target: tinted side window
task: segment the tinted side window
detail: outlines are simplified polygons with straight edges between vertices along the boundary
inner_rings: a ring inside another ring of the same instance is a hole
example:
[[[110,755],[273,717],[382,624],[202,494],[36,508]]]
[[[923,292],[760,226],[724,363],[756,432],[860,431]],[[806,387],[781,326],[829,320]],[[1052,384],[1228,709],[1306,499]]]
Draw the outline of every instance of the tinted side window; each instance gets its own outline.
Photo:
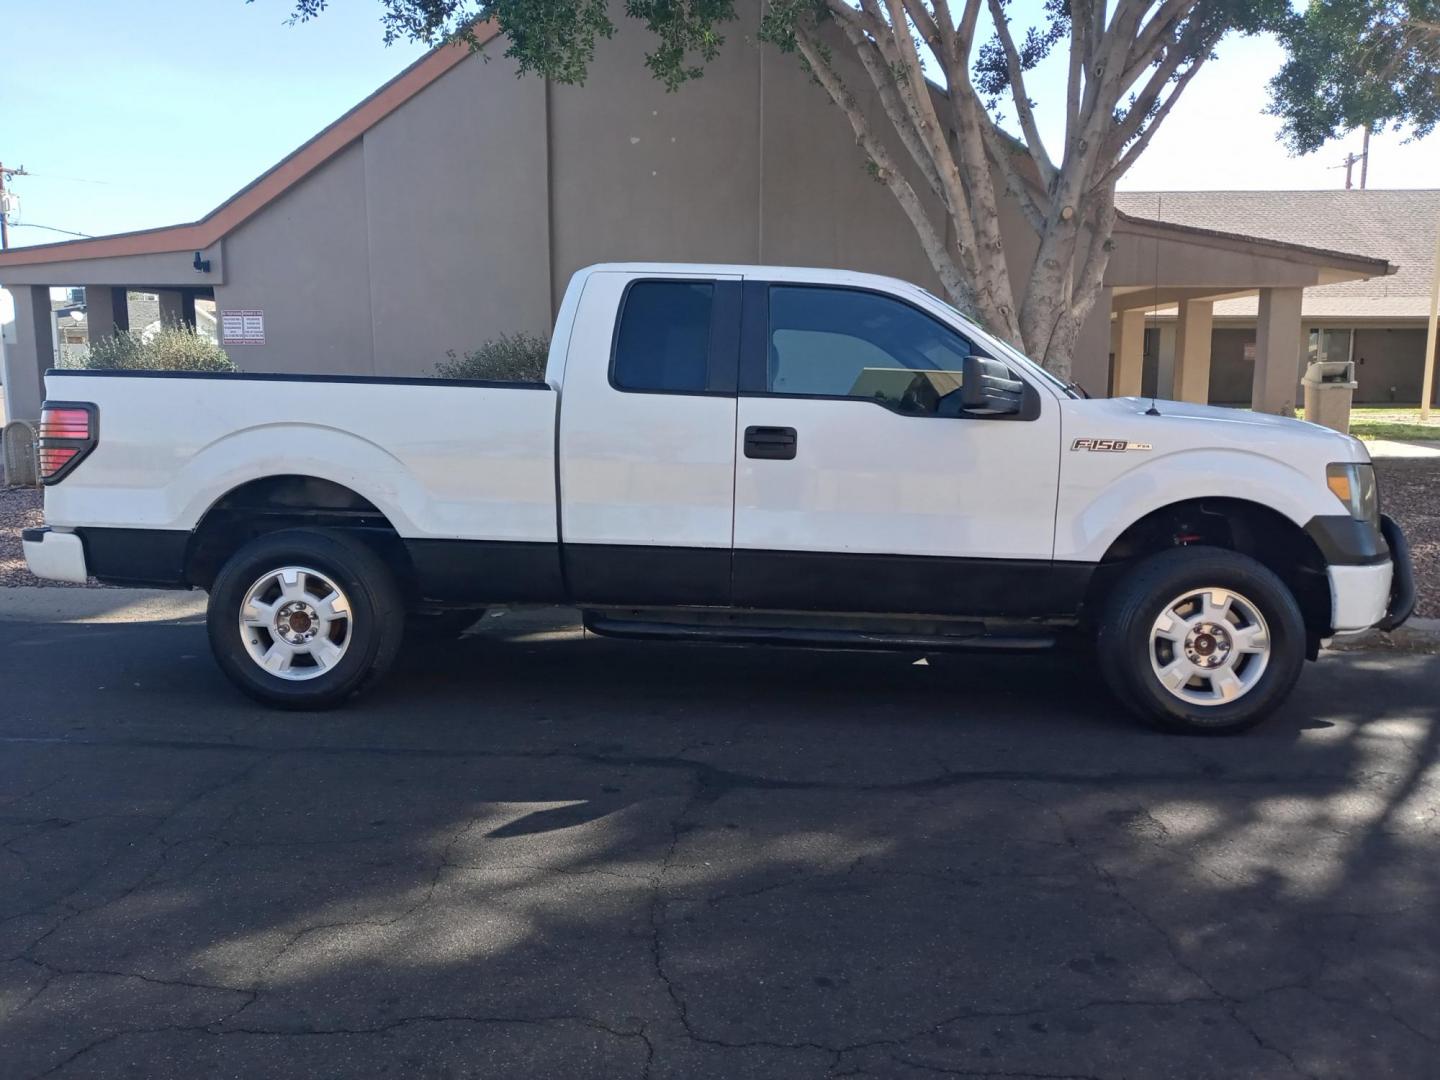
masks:
[[[615,387],[632,390],[702,392],[706,389],[714,284],[709,282],[637,281],[627,289],[617,335],[612,377]]]
[[[905,414],[931,415],[937,412],[940,399],[959,388],[964,357],[978,352],[968,340],[935,319],[897,300],[861,291],[816,287],[772,286],[769,295],[769,353],[766,388],[775,393],[871,399]]]

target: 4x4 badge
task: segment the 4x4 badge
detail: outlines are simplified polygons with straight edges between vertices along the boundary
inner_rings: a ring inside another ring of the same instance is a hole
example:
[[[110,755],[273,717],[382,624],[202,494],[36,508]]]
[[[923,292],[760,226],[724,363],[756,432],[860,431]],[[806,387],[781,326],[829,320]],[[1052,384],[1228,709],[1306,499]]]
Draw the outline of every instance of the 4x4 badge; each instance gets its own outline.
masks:
[[[1149,443],[1112,439],[1076,438],[1070,448],[1073,452],[1082,450],[1108,452],[1143,451],[1149,451],[1153,446]]]

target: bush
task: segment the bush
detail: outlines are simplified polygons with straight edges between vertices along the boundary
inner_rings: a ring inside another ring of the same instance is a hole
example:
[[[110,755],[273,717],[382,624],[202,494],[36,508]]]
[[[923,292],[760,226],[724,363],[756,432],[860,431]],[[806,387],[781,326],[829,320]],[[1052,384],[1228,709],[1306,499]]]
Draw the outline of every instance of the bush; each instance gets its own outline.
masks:
[[[544,382],[550,342],[548,338],[521,333],[512,335],[503,335],[461,355],[454,350],[447,350],[447,359],[435,365],[437,376],[443,379],[512,382]]]
[[[80,362],[80,366],[89,369],[184,371],[233,371],[237,368],[225,351],[215,342],[185,325],[170,325],[148,334],[136,331],[122,331],[91,344],[88,353]]]

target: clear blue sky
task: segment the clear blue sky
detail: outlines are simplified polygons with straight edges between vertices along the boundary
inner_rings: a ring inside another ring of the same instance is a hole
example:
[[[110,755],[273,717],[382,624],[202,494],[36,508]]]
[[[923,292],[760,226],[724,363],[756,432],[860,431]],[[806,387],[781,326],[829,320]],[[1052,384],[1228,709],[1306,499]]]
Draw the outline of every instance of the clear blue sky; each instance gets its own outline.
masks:
[[[336,0],[318,22],[287,27],[290,0],[4,0],[0,23],[0,161],[34,173],[12,185],[22,199],[21,221],[98,234],[191,221],[202,216],[377,88],[423,52],[412,44],[382,45],[378,0]],[[1271,40],[1234,38],[1221,45],[1220,58],[1198,77],[1123,186],[1132,189],[1321,188],[1342,186],[1344,173],[1333,169],[1348,148],[1359,149],[1358,133],[1306,159],[1290,159],[1274,140],[1277,122],[1263,115],[1266,81],[1279,65],[1282,53]],[[1440,135],[1406,147],[1396,135],[1374,139],[1370,180],[1374,187],[1440,186]],[[1053,146],[1056,117],[1043,103],[1063,100],[1063,73],[1048,63],[1029,87]],[[65,238],[56,233],[21,226],[11,236],[17,246]],[[1039,0],[1015,0],[1016,15],[1039,7]],[[745,47],[733,32],[728,47]]]

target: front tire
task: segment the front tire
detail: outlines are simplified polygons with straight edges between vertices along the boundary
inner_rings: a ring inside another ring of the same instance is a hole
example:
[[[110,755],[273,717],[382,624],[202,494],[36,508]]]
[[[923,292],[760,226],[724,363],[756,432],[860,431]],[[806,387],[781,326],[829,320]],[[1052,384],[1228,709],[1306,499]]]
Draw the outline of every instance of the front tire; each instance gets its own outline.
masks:
[[[395,659],[404,630],[404,611],[395,581],[383,562],[365,545],[337,531],[287,530],[260,537],[240,549],[222,568],[211,588],[206,622],[212,651],[223,672],[243,693],[269,706],[288,709],[324,709],[334,707],[377,680]]]
[[[1274,573],[1253,558],[1229,550],[1206,547],[1184,547],[1151,556],[1138,563],[1115,588],[1100,618],[1096,644],[1102,673],[1114,694],[1140,717],[1169,732],[1214,734],[1235,733],[1257,724],[1283,702],[1296,684],[1306,655],[1305,623],[1293,593]]]

